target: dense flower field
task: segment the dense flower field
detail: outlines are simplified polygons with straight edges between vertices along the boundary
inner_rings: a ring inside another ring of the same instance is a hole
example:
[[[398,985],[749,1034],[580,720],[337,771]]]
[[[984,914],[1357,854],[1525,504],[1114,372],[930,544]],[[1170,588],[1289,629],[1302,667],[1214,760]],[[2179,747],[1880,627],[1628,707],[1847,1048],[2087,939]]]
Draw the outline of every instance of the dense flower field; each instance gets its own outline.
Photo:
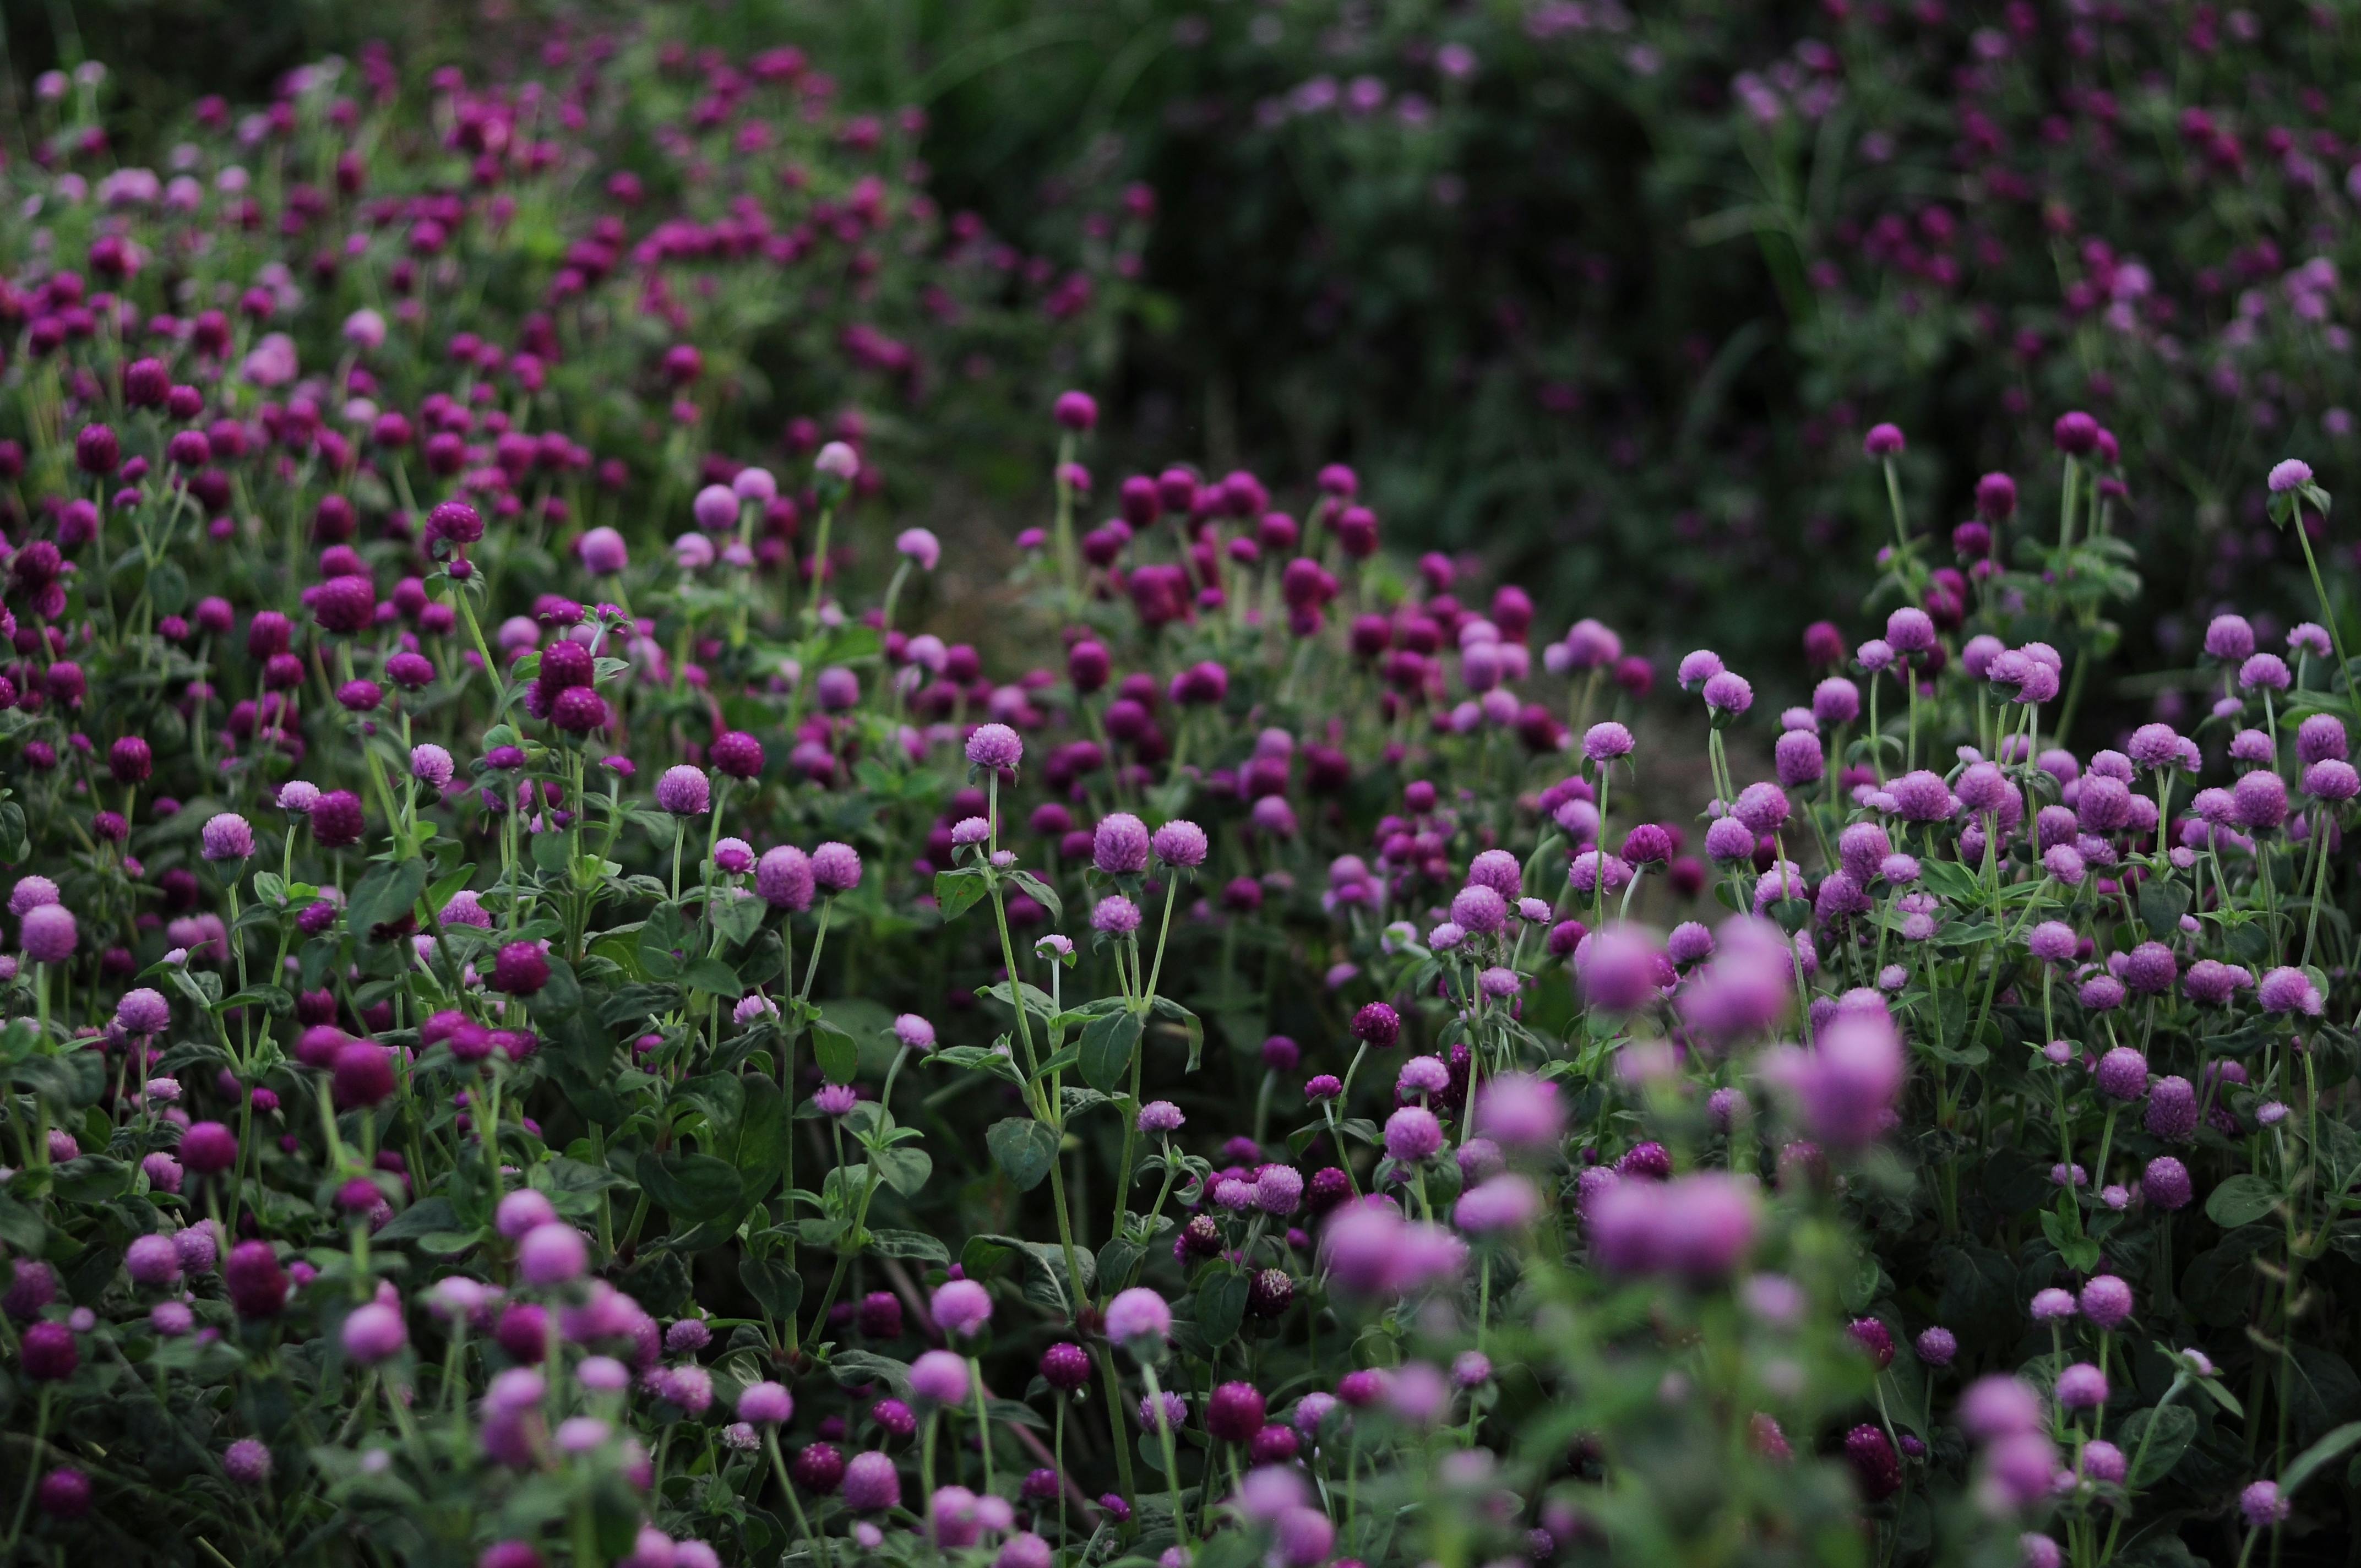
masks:
[[[41,83],[44,159],[5,173],[0,861],[8,865],[0,1187],[0,1559],[62,1563],[2147,1563],[2319,1561],[2353,1534],[2356,1221],[2354,675],[2325,578],[2334,476],[2291,458],[2238,477],[2319,617],[2283,630],[2221,613],[2183,665],[2133,674],[2180,717],[2099,736],[2092,693],[2145,565],[2125,510],[2148,451],[2073,406],[2019,411],[2021,465],[1928,496],[1895,425],[1869,427],[1852,461],[1887,505],[1870,602],[1830,600],[1784,667],[1734,668],[1708,648],[1657,667],[1601,616],[1545,624],[1525,589],[1395,551],[1355,471],[1095,474],[1088,367],[1154,203],[1111,203],[1073,264],[1027,258],[932,204],[889,124],[845,108],[811,60],[581,37],[512,79],[326,60],[253,111],[203,102],[156,170],[109,159],[103,70]],[[920,523],[951,442],[997,443],[1030,466],[1036,525],[995,546]]]

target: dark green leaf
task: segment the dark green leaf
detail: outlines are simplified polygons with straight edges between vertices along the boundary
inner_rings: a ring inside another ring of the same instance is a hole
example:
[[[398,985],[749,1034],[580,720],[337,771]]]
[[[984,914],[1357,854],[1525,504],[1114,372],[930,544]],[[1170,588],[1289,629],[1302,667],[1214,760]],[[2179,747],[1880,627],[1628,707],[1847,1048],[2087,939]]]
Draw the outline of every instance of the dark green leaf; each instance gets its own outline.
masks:
[[[923,1189],[932,1173],[931,1157],[917,1148],[903,1146],[873,1152],[868,1157],[883,1181],[905,1197],[914,1197]]]
[[[1058,1141],[1055,1132],[1046,1124],[1027,1117],[1011,1117],[995,1123],[987,1132],[987,1144],[994,1161],[1021,1190],[1029,1190],[1046,1178],[1056,1157]]]
[[[1079,1069],[1086,1080],[1103,1092],[1113,1092],[1126,1080],[1142,1030],[1139,1014],[1127,1009],[1095,1018],[1084,1028],[1080,1045]]]
[[[2282,1497],[2291,1497],[2312,1475],[2361,1441],[2361,1420],[2340,1426],[2325,1434],[2308,1448],[2281,1473],[2279,1483]]]
[[[2127,1478],[2134,1488],[2147,1488],[2168,1475],[2185,1454],[2197,1434],[2198,1422],[2194,1412],[2178,1404],[2137,1411],[2127,1420],[2116,1443],[2121,1450],[2138,1457],[2138,1468]]]
[[[372,1241],[379,1242],[409,1240],[437,1233],[453,1231],[465,1228],[452,1203],[442,1197],[432,1197],[413,1204],[372,1234]]]
[[[423,888],[427,865],[422,859],[374,865],[363,877],[346,901],[346,927],[365,943],[374,940],[372,933],[380,928],[396,926],[412,912],[413,905]]]
[[[858,1044],[851,1035],[824,1018],[815,1020],[812,1025],[812,1038],[816,1058],[829,1084],[850,1084],[860,1068]]]
[[[798,1309],[803,1292],[802,1277],[781,1258],[757,1258],[751,1255],[740,1258],[739,1277],[772,1319],[793,1320]]]
[[[1043,879],[1029,872],[1020,870],[1010,872],[1010,879],[1024,892],[1048,908],[1053,924],[1062,924],[1064,919],[1062,899]]]
[[[947,1247],[937,1238],[926,1233],[907,1230],[882,1229],[870,1233],[869,1250],[878,1255],[917,1260],[939,1266],[948,1266],[950,1261]]]
[[[1234,1338],[1242,1324],[1251,1280],[1245,1273],[1223,1272],[1207,1280],[1196,1293],[1196,1312],[1198,1331],[1208,1345],[1217,1349]]]
[[[983,897],[987,890],[984,875],[973,867],[937,872],[933,889],[943,920],[947,923],[957,918]]]
[[[737,1171],[729,1164],[712,1157],[675,1151],[659,1157],[644,1157],[637,1163],[636,1175],[650,1197],[683,1225],[709,1219],[729,1210],[739,1199],[742,1187]]]
[[[2207,1199],[2204,1211],[2209,1218],[2227,1231],[2260,1219],[2274,1208],[2280,1199],[2278,1188],[2259,1176],[2245,1174],[2231,1177],[2216,1187]]]
[[[681,972],[681,981],[695,990],[716,997],[735,998],[741,994],[742,988],[738,973],[728,963],[717,958],[700,958],[686,965]]]

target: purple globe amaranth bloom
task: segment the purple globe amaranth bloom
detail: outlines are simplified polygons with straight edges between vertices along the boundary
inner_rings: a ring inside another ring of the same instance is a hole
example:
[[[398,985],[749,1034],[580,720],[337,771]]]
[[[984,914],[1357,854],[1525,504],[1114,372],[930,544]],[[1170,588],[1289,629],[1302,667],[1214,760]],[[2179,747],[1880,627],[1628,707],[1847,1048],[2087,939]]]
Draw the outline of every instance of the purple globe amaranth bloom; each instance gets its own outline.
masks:
[[[1916,1338],[1915,1347],[1918,1359],[1925,1365],[1939,1368],[1950,1365],[1958,1353],[1958,1341],[1952,1331],[1938,1325],[1923,1330]]]
[[[1705,680],[1701,691],[1709,710],[1719,718],[1733,718],[1743,716],[1754,699],[1751,684],[1733,672],[1723,670]]]
[[[492,980],[493,988],[508,994],[528,996],[538,993],[548,981],[552,971],[548,958],[539,942],[520,941],[505,944],[500,948],[495,959]]]
[[[2257,1531],[2277,1527],[2290,1517],[2290,1506],[2277,1482],[2266,1479],[2253,1482],[2241,1491],[2239,1498],[2240,1512],[2250,1529]]]
[[[2186,1079],[2176,1075],[2159,1078],[2150,1089],[2143,1125],[2153,1135],[2169,1142],[2186,1142],[2193,1135],[2199,1117],[2198,1098],[2194,1086]]]
[[[2169,1212],[2175,1212],[2187,1207],[2193,1199],[2193,1189],[2188,1170],[2181,1161],[2171,1156],[2160,1156],[2149,1161],[2141,1176],[2141,1191],[2146,1202]]]
[[[1583,754],[1594,763],[1603,764],[1629,755],[1634,749],[1635,741],[1629,729],[1621,723],[1609,720],[1594,725],[1585,733],[1582,743]]]
[[[2108,1051],[2101,1059],[2096,1069],[2096,1083],[2102,1094],[2113,1099],[2128,1102],[2141,1098],[2147,1092],[2147,1060],[2138,1049],[2129,1047],[2117,1047]]]
[[[1586,937],[1575,951],[1575,968],[1584,997],[1593,1004],[1614,1012],[1629,1012],[1658,995],[1660,986],[1673,980],[1669,965],[1653,937],[1631,926],[1615,926]]]
[[[757,894],[772,907],[794,913],[809,909],[815,894],[816,880],[810,861],[800,849],[791,846],[777,846],[766,850],[756,863],[755,881]]]
[[[1134,875],[1146,870],[1151,850],[1151,838],[1144,823],[1133,814],[1117,812],[1100,820],[1093,836],[1093,861],[1098,872],[1109,875]]]
[[[2078,1363],[2068,1366],[2058,1375],[2055,1393],[2060,1405],[2069,1409],[2092,1409],[2104,1405],[2109,1398],[2109,1383],[2104,1372],[2093,1364]]]
[[[1817,737],[1807,731],[1798,729],[1784,732],[1773,745],[1774,766],[1781,786],[1797,788],[1818,782],[1825,773],[1825,758]]]
[[[1862,1423],[1849,1431],[1844,1441],[1845,1453],[1859,1481],[1864,1497],[1872,1503],[1893,1497],[1902,1488],[1902,1462],[1883,1430],[1875,1424]]]
[[[1384,1127],[1384,1144],[1389,1157],[1401,1164],[1416,1164],[1430,1157],[1442,1147],[1444,1134],[1436,1116],[1422,1106],[1405,1106],[1393,1113]]]
[[[2257,1000],[2267,1012],[2276,1014],[2298,1014],[2316,1017],[2323,1014],[2324,1003],[2319,992],[2303,970],[2285,966],[2268,971],[2257,988]]]
[[[341,789],[319,794],[308,807],[308,818],[315,840],[324,848],[346,847],[360,842],[365,831],[365,816],[361,800],[352,792]]]
[[[2102,1331],[2113,1332],[2130,1317],[2134,1304],[2132,1288],[2121,1278],[2113,1275],[2098,1275],[2084,1284],[2077,1303],[2082,1316]]]
[[[1958,802],[1939,774],[1922,770],[1901,776],[1889,784],[1888,792],[1894,798],[1895,814],[1905,821],[1928,822],[1949,819],[1957,809]]]
[[[857,1513],[871,1513],[899,1508],[901,1500],[901,1480],[893,1458],[883,1452],[869,1451],[854,1455],[845,1467],[841,1494],[848,1508]]]
[[[793,1418],[794,1401],[789,1390],[774,1381],[763,1380],[748,1385],[741,1393],[736,1403],[736,1412],[740,1419],[761,1426],[783,1425]]]
[[[1170,1335],[1172,1320],[1170,1307],[1158,1292],[1141,1286],[1122,1291],[1109,1302],[1104,1317],[1104,1329],[1110,1340],[1134,1346],[1159,1344]]]
[[[2300,762],[2308,765],[2328,760],[2347,760],[2350,756],[2350,744],[2345,726],[2335,715],[2315,714],[2303,720],[2297,732],[2296,751]]]
[[[1787,821],[1791,806],[1778,785],[1759,782],[1741,790],[1732,807],[1732,815],[1758,836],[1775,833]]]
[[[820,845],[811,855],[811,869],[815,885],[823,893],[840,894],[856,888],[862,880],[862,865],[860,855],[851,845],[839,841],[829,841]]]
[[[1906,1074],[1906,1062],[1892,1020],[1880,1014],[1839,1012],[1819,1033],[1815,1047],[1807,1052],[1788,1047],[1770,1060],[1769,1071],[1793,1093],[1804,1126],[1818,1143],[1838,1147],[1860,1147],[1872,1141],[1885,1130]]]
[[[701,816],[709,809],[711,785],[703,770],[687,764],[679,764],[669,768],[660,776],[655,788],[655,801],[659,809],[676,817]]]
[[[968,738],[964,753],[968,762],[978,768],[996,771],[1016,769],[1022,761],[1023,741],[1015,729],[1004,723],[993,722],[979,726]]]
[[[946,1333],[957,1338],[973,1337],[989,1321],[993,1310],[990,1295],[982,1284],[967,1279],[953,1279],[938,1288],[930,1303],[930,1313]]]
[[[253,856],[255,848],[253,831],[246,818],[236,813],[219,813],[207,820],[201,830],[201,854],[208,861],[242,861]]]
[[[1207,836],[1196,824],[1183,819],[1174,819],[1159,827],[1151,837],[1151,848],[1157,859],[1167,865],[1181,869],[1193,869],[1202,864],[1209,851]]]
[[[1898,426],[1889,422],[1882,422],[1871,427],[1864,439],[1863,445],[1864,455],[1874,461],[1883,460],[1900,455],[1905,449],[1905,438]]]
[[[19,945],[26,957],[38,963],[59,964],[70,959],[78,946],[79,933],[75,916],[60,904],[49,903],[27,910],[20,918]]]
[[[2314,471],[2301,459],[2286,458],[2274,465],[2268,475],[2267,485],[2270,494],[2285,494],[2297,490],[2312,482]]]
[[[1752,1252],[1759,1224],[1760,1200],[1752,1181],[1718,1172],[1701,1172],[1665,1182],[1619,1181],[1602,1190],[1588,1202],[1584,1220],[1595,1259],[1610,1273],[1628,1275],[1664,1274],[1705,1285],[1727,1277]]]

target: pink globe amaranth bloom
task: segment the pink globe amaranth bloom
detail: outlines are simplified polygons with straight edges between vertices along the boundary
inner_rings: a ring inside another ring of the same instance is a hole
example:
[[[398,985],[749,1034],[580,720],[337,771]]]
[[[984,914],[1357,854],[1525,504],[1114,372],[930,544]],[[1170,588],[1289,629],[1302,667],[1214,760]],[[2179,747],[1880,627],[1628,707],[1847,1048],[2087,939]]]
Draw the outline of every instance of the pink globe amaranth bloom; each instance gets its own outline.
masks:
[[[55,881],[38,874],[29,874],[20,878],[14,885],[8,903],[9,914],[21,916],[40,906],[58,905],[61,894]]]
[[[1737,718],[1742,716],[1751,707],[1753,698],[1751,684],[1733,672],[1724,670],[1706,679],[1701,689],[1708,707],[1717,717]]]
[[[1142,922],[1141,912],[1133,901],[1120,894],[1111,894],[1098,900],[1092,908],[1090,921],[1093,929],[1104,934],[1121,937],[1136,933]]]
[[[915,1398],[939,1405],[956,1406],[967,1400],[972,1390],[972,1374],[968,1362],[954,1353],[939,1350],[927,1352],[913,1364],[910,1386]]]
[[[2069,1409],[2092,1409],[2103,1405],[2109,1397],[2109,1385],[2105,1374],[2097,1365],[2088,1363],[2077,1363],[2067,1367],[2058,1375],[2056,1395],[2059,1404]]]
[[[52,964],[64,962],[71,957],[78,944],[78,927],[74,916],[60,904],[44,904],[25,912],[21,917],[19,938],[21,951],[34,962]]]
[[[1583,1215],[1596,1261],[1610,1273],[1628,1275],[1669,1275],[1704,1285],[1725,1277],[1751,1254],[1759,1225],[1760,1199],[1752,1181],[1717,1172],[1702,1172],[1664,1182],[1625,1179],[1605,1186],[1589,1199]]]
[[[1997,1512],[2030,1507],[2053,1494],[2059,1454],[2051,1440],[2042,1431],[2028,1430],[2006,1433],[1993,1440],[1984,1453],[1982,1486],[1990,1506]]]
[[[1508,916],[1507,903],[1495,889],[1482,884],[1470,884],[1455,894],[1451,904],[1451,920],[1467,932],[1478,936],[1496,936],[1505,927]]]
[[[2102,1331],[2114,1331],[2130,1317],[2135,1301],[2130,1287],[2119,1277],[2112,1275],[2101,1275],[2092,1277],[2082,1288],[2078,1303],[2082,1316]]]
[[[1151,849],[1151,838],[1145,825],[1134,815],[1118,812],[1103,818],[1094,829],[1093,840],[1093,861],[1098,872],[1109,875],[1135,874],[1146,869]]]
[[[2323,761],[2350,759],[2350,744],[2344,723],[2334,715],[2316,714],[2303,720],[2297,732],[2296,750],[2299,762],[2308,766]]]
[[[1104,1318],[1105,1331],[1110,1340],[1135,1346],[1161,1345],[1171,1332],[1171,1312],[1164,1299],[1152,1288],[1133,1288],[1117,1295],[1109,1304]]]
[[[919,566],[921,570],[931,573],[939,565],[941,547],[939,538],[928,529],[915,527],[902,531],[895,539],[895,553]]]
[[[993,1314],[991,1297],[983,1286],[968,1278],[949,1281],[937,1289],[930,1303],[931,1315],[946,1333],[956,1338],[969,1338],[981,1332]]]
[[[1956,1357],[1958,1347],[1957,1337],[1948,1329],[1938,1325],[1929,1327],[1919,1333],[1915,1342],[1915,1348],[1919,1360],[1926,1365],[1940,1368],[1949,1366]]]
[[[1170,866],[1181,869],[1193,869],[1203,864],[1209,851],[1207,835],[1194,822],[1175,818],[1157,828],[1151,838],[1151,848],[1158,860]]]
[[[1466,881],[1467,885],[1488,887],[1506,900],[1517,899],[1521,890],[1521,868],[1515,855],[1506,850],[1490,850],[1480,852],[1470,861]]]
[[[856,1454],[846,1465],[841,1494],[848,1508],[858,1513],[870,1513],[898,1508],[902,1497],[899,1475],[892,1457],[882,1452],[871,1451]]]
[[[1090,394],[1078,390],[1069,390],[1059,394],[1053,408],[1053,416],[1060,426],[1071,432],[1082,433],[1091,430],[1095,424],[1098,415],[1097,403]]]
[[[2286,494],[2299,489],[2313,481],[2313,470],[2301,459],[2287,458],[2274,465],[2268,475],[2267,483],[2268,490],[2274,494]]]
[[[2290,1506],[2276,1482],[2268,1479],[2253,1482],[2242,1490],[2239,1499],[2240,1511],[2250,1529],[2259,1531],[2280,1524],[2290,1516]]]
[[[2188,1206],[2193,1200],[2193,1188],[2186,1167],[2175,1157],[2160,1156],[2149,1161],[2141,1177],[2141,1194],[2147,1203],[2169,1212],[2176,1212]]]
[[[1847,1148],[1864,1146],[1883,1133],[1907,1071],[1900,1039],[1891,1021],[1880,1014],[1840,1013],[1819,1032],[1816,1047],[1807,1053],[1788,1047],[1766,1064],[1769,1072],[1795,1096],[1799,1116],[1811,1137],[1825,1146]]]
[[[572,1282],[582,1275],[588,1264],[588,1247],[582,1234],[569,1224],[555,1221],[535,1226],[518,1243],[517,1258],[519,1276],[526,1285],[538,1288],[546,1288]]]
[[[810,861],[800,849],[791,846],[777,846],[764,852],[757,863],[755,872],[757,893],[769,905],[793,913],[809,909],[815,894],[816,882]]]
[[[997,771],[1016,768],[1023,757],[1023,742],[1016,730],[1005,724],[994,722],[979,726],[969,737],[965,746],[965,757],[970,763],[980,768]]]
[[[837,895],[859,886],[862,870],[860,855],[851,845],[837,840],[820,844],[810,859],[814,884],[822,892]]]
[[[740,1394],[736,1406],[736,1412],[740,1419],[758,1425],[781,1426],[792,1419],[795,1402],[788,1390],[775,1381],[763,1380],[748,1385]]]
[[[1757,835],[1775,833],[1787,820],[1791,809],[1786,797],[1777,785],[1759,781],[1741,791],[1730,813]]]
[[[346,1320],[340,1336],[346,1356],[363,1365],[373,1365],[399,1354],[408,1343],[407,1331],[400,1309],[380,1301],[371,1301],[355,1310]]]
[[[1575,950],[1574,967],[1585,998],[1592,1004],[1615,1012],[1628,1012],[1654,998],[1666,977],[1659,974],[1663,955],[1653,936],[1631,926],[1613,926],[1586,937]]]
[[[2015,1434],[2039,1431],[2045,1424],[2040,1397],[2028,1384],[2013,1376],[1993,1375],[1979,1379],[1963,1391],[1959,1407],[1959,1421],[1971,1438],[1985,1443]]]
[[[159,1234],[146,1234],[135,1238],[125,1250],[125,1269],[137,1285],[151,1288],[166,1285],[181,1276],[181,1266],[178,1253],[170,1237]]]
[[[558,1223],[557,1210],[546,1195],[534,1189],[520,1189],[504,1195],[496,1209],[495,1227],[501,1236],[518,1241],[540,1225]]]
[[[2108,1051],[2101,1059],[2096,1069],[2096,1082],[2101,1093],[2114,1100],[2130,1101],[2141,1098],[2147,1092],[2147,1063],[2144,1055],[2134,1047],[2117,1047]]]
[[[1486,1079],[1478,1089],[1471,1123],[1474,1132],[1507,1148],[1539,1148],[1554,1145],[1564,1135],[1565,1113],[1555,1083],[1524,1072],[1506,1072]]]
[[[1422,1106],[1405,1106],[1393,1113],[1384,1126],[1384,1142],[1389,1157],[1399,1163],[1414,1164],[1427,1159],[1439,1150],[1444,1141],[1444,1134],[1439,1122],[1433,1113]]]
[[[822,446],[814,459],[815,473],[820,478],[840,485],[849,484],[860,473],[861,462],[853,448],[845,442],[832,441]]]
[[[1610,720],[1593,725],[1585,734],[1582,744],[1584,753],[1592,762],[1601,764],[1630,755],[1636,746],[1629,728],[1619,722]]]
[[[251,827],[241,815],[225,812],[209,818],[201,830],[201,854],[208,861],[242,861],[253,855],[255,843]]]
[[[1890,422],[1882,422],[1872,427],[1865,436],[1863,445],[1864,455],[1872,460],[1883,460],[1901,455],[1905,449],[1905,438],[1899,427]]]
[[[576,543],[577,556],[588,573],[599,576],[618,575],[628,569],[630,562],[628,546],[621,534],[613,528],[601,526],[586,532]]]
[[[702,815],[710,807],[710,784],[702,769],[681,763],[669,768],[660,776],[655,790],[655,802],[660,809],[674,816],[686,817]]]
[[[1520,1230],[1530,1224],[1541,1212],[1541,1196],[1529,1179],[1513,1172],[1493,1177],[1464,1191],[1454,1206],[1453,1221],[1461,1230],[1481,1234]]]
[[[242,1486],[258,1486],[268,1483],[273,1470],[273,1457],[268,1446],[257,1438],[244,1438],[232,1442],[223,1454],[224,1472],[231,1480]]]
[[[2283,967],[2268,971],[2257,988],[2257,1000],[2267,1012],[2276,1014],[2294,1013],[2315,1017],[2323,1014],[2324,1003],[2317,989],[2302,970],[2292,967]]]
[[[117,1003],[115,1014],[115,1025],[126,1034],[137,1037],[149,1036],[161,1032],[170,1026],[171,1015],[170,1004],[160,993],[151,988],[140,987],[126,992]]]

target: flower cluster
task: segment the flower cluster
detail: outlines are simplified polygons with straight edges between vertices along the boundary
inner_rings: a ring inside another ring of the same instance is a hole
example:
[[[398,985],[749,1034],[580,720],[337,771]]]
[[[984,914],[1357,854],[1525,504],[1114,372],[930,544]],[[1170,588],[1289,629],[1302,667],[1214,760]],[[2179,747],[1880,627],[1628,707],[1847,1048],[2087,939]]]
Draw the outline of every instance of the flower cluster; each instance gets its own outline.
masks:
[[[0,302],[9,308],[0,857],[10,865],[0,966],[0,1331],[14,1503],[2,1556],[297,1558],[342,1541],[414,1562],[1160,1563],[1686,1561],[1920,1559],[1938,1542],[2080,1568],[2173,1528],[2257,1544],[2351,1523],[2317,1475],[2359,1436],[2338,1295],[2356,1178],[2351,735],[2361,704],[2332,603],[2288,632],[2224,611],[2193,663],[2123,684],[2106,620],[2139,585],[2109,483],[2142,459],[2084,411],[2054,419],[2048,459],[1960,499],[2007,530],[1966,569],[1903,483],[1906,433],[1879,424],[1862,444],[1891,527],[1873,608],[1813,626],[1795,670],[1646,657],[1599,618],[1551,626],[1528,594],[1439,554],[1401,561],[1348,465],[1289,487],[1179,463],[1094,488],[1089,394],[1035,400],[1041,514],[1005,558],[900,519],[858,430],[762,432],[708,363],[748,352],[776,282],[823,252],[851,309],[909,212],[847,167],[890,132],[841,112],[800,56],[651,61],[648,132],[693,204],[756,170],[714,216],[653,215],[600,49],[548,81],[437,80],[422,126],[390,60],[365,60],[368,107],[324,65],[248,120],[210,104],[174,181],[80,188],[58,142]],[[2250,486],[2308,564],[2332,498],[2292,459]],[[567,236],[557,181],[593,173],[609,210]],[[328,261],[236,272],[267,231]]]

